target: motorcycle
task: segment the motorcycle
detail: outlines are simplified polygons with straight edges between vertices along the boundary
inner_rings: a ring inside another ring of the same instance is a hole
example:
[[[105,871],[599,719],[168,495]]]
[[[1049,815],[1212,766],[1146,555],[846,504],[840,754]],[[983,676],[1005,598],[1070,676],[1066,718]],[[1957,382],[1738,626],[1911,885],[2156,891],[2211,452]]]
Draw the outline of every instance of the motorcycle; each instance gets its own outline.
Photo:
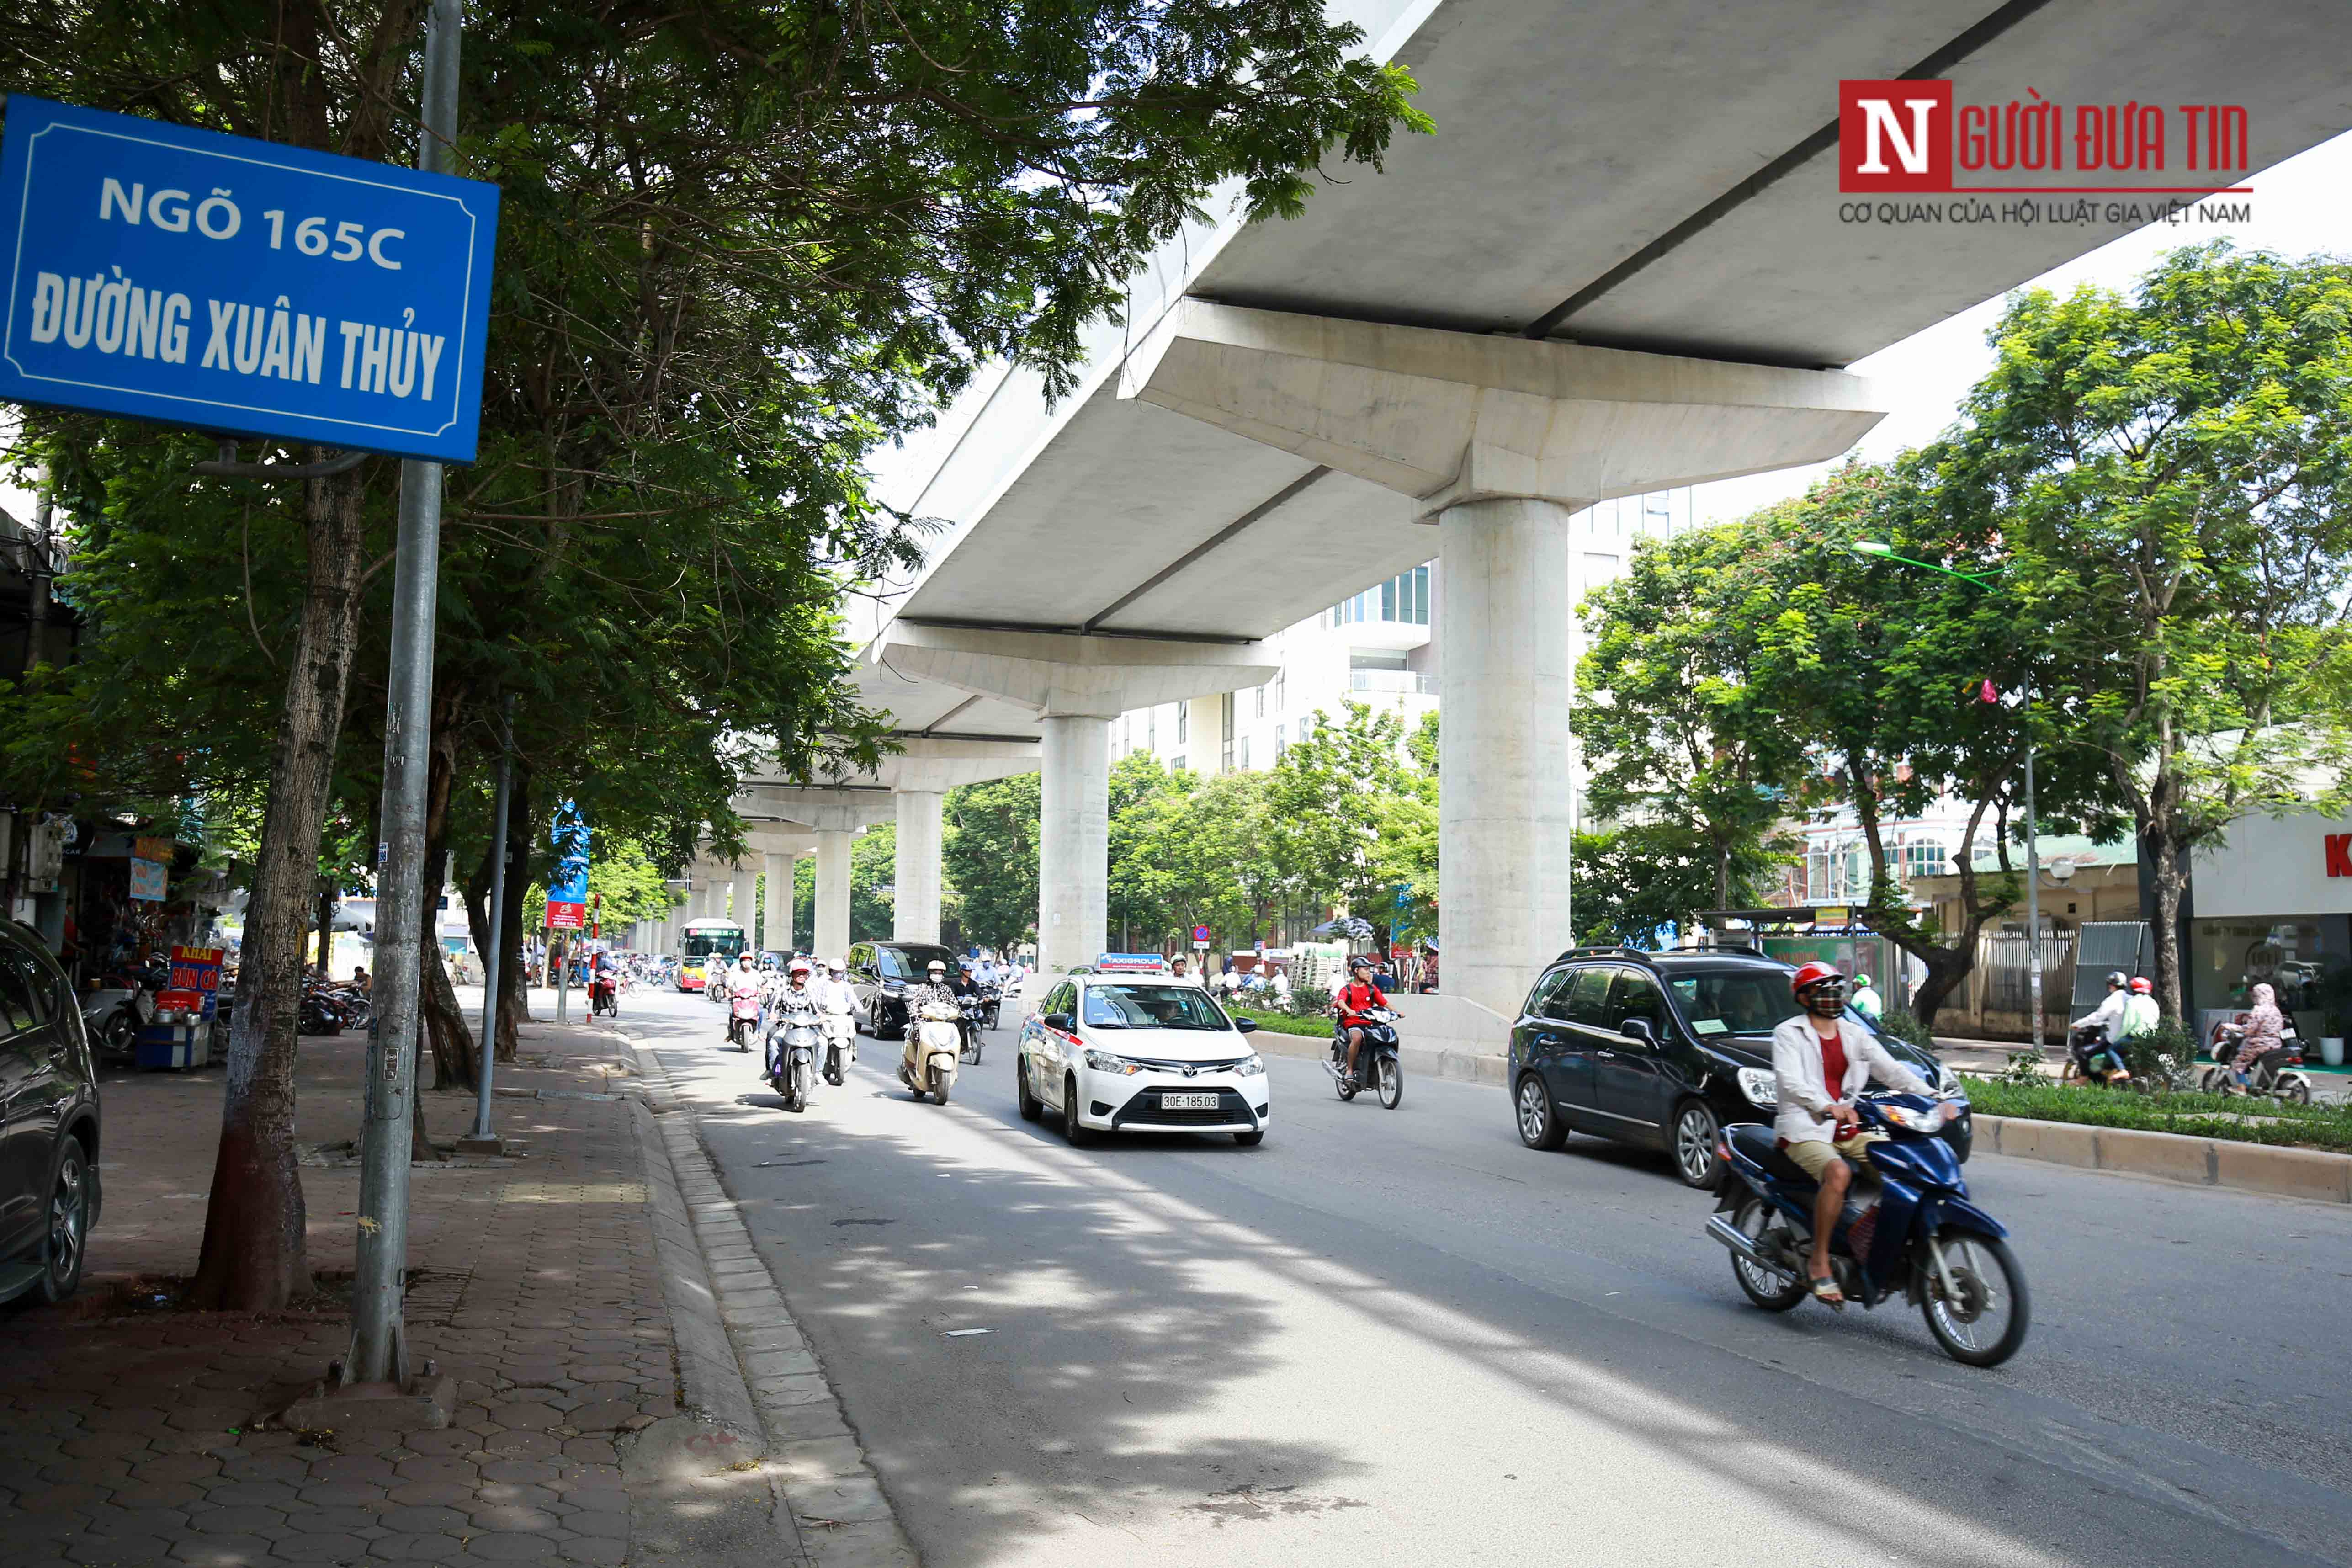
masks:
[[[728,1043],[747,1053],[750,1049],[750,1040],[757,1030],[761,1013],[761,998],[757,986],[747,986],[740,990],[730,985],[726,992],[730,1016],[727,1031]]]
[[[590,983],[591,1016],[599,1015],[618,1017],[618,987],[615,977],[610,972],[600,972]]]
[[[846,1068],[856,1060],[856,1030],[853,1018],[847,1014],[828,1013],[824,1016],[823,1028],[825,1043],[824,1065],[823,1075],[829,1084],[838,1087],[845,1082]]]
[[[2282,1031],[2283,1059],[2256,1068],[2245,1092],[2251,1097],[2273,1098],[2284,1103],[2309,1104],[2312,1091],[2309,1077],[2300,1069],[2305,1062],[2301,1039],[2291,1018]],[[2197,1088],[2205,1093],[2227,1094],[2237,1086],[2229,1070],[2243,1043],[2243,1026],[2225,1025],[2223,1041],[2216,1050],[2214,1063],[2200,1073]]]
[[[1373,1009],[1360,1026],[1364,1037],[1359,1050],[1355,1073],[1350,1074],[1346,1068],[1348,1047],[1344,1028],[1335,1029],[1328,1067],[1340,1100],[1349,1102],[1360,1090],[1373,1089],[1383,1109],[1394,1110],[1401,1101],[1403,1087],[1399,1042],[1394,1024],[1398,1015],[1391,1009]]]
[[[1857,1180],[1832,1237],[1830,1264],[1842,1293],[1870,1310],[1899,1294],[1921,1310],[1930,1332],[1947,1355],[1968,1365],[1990,1368],[2010,1359],[2023,1343],[2030,1323],[2030,1295],[2001,1225],[1970,1202],[1959,1163],[1940,1133],[1957,1102],[1909,1094],[1881,1094],[1856,1099],[1861,1127],[1885,1131],[1887,1140],[1867,1145],[1865,1160],[1877,1185]],[[1736,1280],[1748,1299],[1769,1311],[1788,1311],[1810,1297],[1808,1261],[1816,1185],[1780,1148],[1770,1125],[1740,1123],[1725,1128],[1717,1142],[1719,1200],[1705,1231],[1730,1251]]]
[[[899,1068],[900,1079],[919,1099],[928,1092],[939,1106],[948,1103],[961,1051],[962,1023],[961,1007],[951,1002],[934,999],[923,1003],[913,1024],[915,1037],[914,1056],[920,1076],[913,1076],[903,1055]]]
[[[982,994],[975,994],[960,1000],[960,1032],[962,1037],[961,1058],[975,1066],[981,1063],[984,1044],[982,1029],[992,1026],[988,1019],[988,1004]]]
[[[2108,1040],[2103,1026],[2090,1025],[2074,1028],[2070,1035],[2068,1058],[2062,1067],[2061,1080],[2066,1082],[2085,1082],[2109,1088],[2131,1088],[2134,1079],[2126,1063],[2120,1047]]]
[[[803,1011],[783,1014],[767,1039],[766,1077],[772,1087],[782,1097],[788,1111],[803,1112],[811,1101],[817,1070],[815,1063],[824,1047],[824,1026],[816,1015]]]
[[[985,1028],[992,1030],[1000,1026],[1001,1010],[1004,989],[1001,984],[992,984],[983,987],[981,993],[985,1013]]]

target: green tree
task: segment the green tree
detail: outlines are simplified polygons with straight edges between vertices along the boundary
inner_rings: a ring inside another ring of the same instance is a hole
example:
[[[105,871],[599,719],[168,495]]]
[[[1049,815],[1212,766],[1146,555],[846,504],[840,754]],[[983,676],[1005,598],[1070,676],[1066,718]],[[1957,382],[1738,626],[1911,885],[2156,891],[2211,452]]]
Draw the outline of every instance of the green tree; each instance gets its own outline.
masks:
[[[1584,943],[1651,948],[1664,927],[1689,930],[1697,912],[1717,906],[1720,865],[1716,844],[1682,824],[1638,822],[1606,830],[1578,832],[1571,842],[1576,939]],[[1730,879],[1745,904],[1788,861],[1790,842],[1777,836],[1735,848]]]
[[[1316,905],[1337,902],[1373,924],[1385,946],[1395,914],[1396,866],[1381,856],[1382,828],[1399,808],[1393,804],[1413,790],[1405,761],[1402,720],[1392,711],[1375,712],[1367,705],[1349,702],[1337,725],[1318,710],[1310,733],[1286,750],[1269,776],[1267,839],[1298,901]]]
[[[2178,918],[2189,851],[2221,840],[2231,821],[2251,813],[2339,801],[2344,710],[2328,697],[2344,662],[2343,611],[2352,577],[2352,265],[2323,259],[2297,263],[2216,245],[2170,253],[2127,295],[2085,286],[2063,300],[2039,289],[2016,295],[1990,335],[1997,364],[1969,397],[1938,470],[1948,506],[1998,531],[2015,589],[2050,629],[2060,666],[2044,695],[2078,717],[2069,739],[2097,752],[2153,869],[2158,993],[2168,1017],[2184,1010]]]
[[[1712,875],[1713,907],[1739,907],[1759,896],[1742,869],[1769,863],[1764,848],[1805,777],[1808,736],[1787,721],[1754,679],[1758,627],[1734,612],[1751,542],[1738,528],[1713,528],[1638,544],[1627,575],[1591,593],[1581,608],[1591,640],[1579,669],[1574,728],[1591,768],[1586,788],[1588,808],[1600,822],[1652,829],[1654,842],[1703,847]]]
[[[1931,453],[1885,465],[1849,465],[1800,497],[1747,520],[1745,564],[1729,574],[1723,605],[1756,647],[1750,678],[1782,722],[1811,741],[1816,763],[1808,801],[1853,810],[1869,858],[1868,921],[1926,967],[1911,1009],[1926,1026],[1974,968],[1982,928],[2018,905],[2023,888],[2011,863],[2011,828],[2018,824],[2030,719],[2043,733],[2065,733],[2071,715],[2055,693],[2030,714],[2018,694],[2050,683],[2051,639],[2031,605],[1997,574],[2000,541],[1979,515],[1944,507]],[[1959,882],[1958,926],[1945,931],[1910,905],[1906,866],[1889,858],[1887,823],[1920,815],[1941,797],[1965,802],[1969,810],[1948,859]],[[2096,830],[2111,826],[2112,793],[2105,770],[2087,751],[2043,742],[2039,773],[2040,817]],[[1997,875],[1980,873],[1977,849],[1989,839],[2000,864]],[[1891,543],[1898,560],[1858,552],[1863,542]]]
[[[943,871],[957,894],[960,929],[971,940],[1003,950],[1018,943],[1034,934],[1038,910],[1040,774],[1026,773],[961,787],[947,795],[942,853]]]
[[[1325,154],[1376,163],[1395,124],[1423,129],[1404,71],[1349,56],[1362,36],[1304,0],[901,7],[878,16],[766,0],[697,0],[659,12],[478,5],[468,17],[460,165],[505,191],[480,460],[450,489],[430,845],[487,839],[447,814],[481,799],[455,778],[482,764],[499,699],[525,692],[524,779],[570,795],[606,826],[676,841],[700,795],[725,850],[739,834],[723,797],[743,758],[726,738],[763,731],[791,764],[845,728],[869,760],[871,731],[845,697],[825,605],[834,564],[850,574],[908,560],[910,547],[867,496],[858,460],[875,443],[917,426],[990,358],[1029,364],[1056,394],[1070,386],[1086,323],[1121,308],[1126,278],[1228,180],[1258,216],[1298,211]],[[122,425],[38,416],[27,426],[40,452],[87,463],[71,483],[83,505],[137,528],[189,494],[212,564],[248,563],[251,512],[294,546],[289,604],[217,591],[225,569],[199,575],[216,608],[152,658],[171,679],[111,692],[116,714],[151,735],[204,710],[247,716],[233,734],[207,738],[268,801],[199,1297],[216,1307],[274,1309],[309,1284],[293,1131],[293,1005],[309,871],[339,773],[365,799],[372,734],[345,735],[354,668],[392,498],[385,461],[258,505],[184,478],[197,442]],[[418,5],[230,2],[203,8],[102,4],[13,8],[0,15],[0,76],[24,90],[373,159],[396,153],[415,114]],[[275,662],[261,681],[184,645],[241,620]],[[93,561],[122,572],[109,625],[131,626],[130,599],[179,591],[128,553]],[[224,689],[184,707],[164,700],[209,678]],[[183,775],[153,793],[205,786]]]

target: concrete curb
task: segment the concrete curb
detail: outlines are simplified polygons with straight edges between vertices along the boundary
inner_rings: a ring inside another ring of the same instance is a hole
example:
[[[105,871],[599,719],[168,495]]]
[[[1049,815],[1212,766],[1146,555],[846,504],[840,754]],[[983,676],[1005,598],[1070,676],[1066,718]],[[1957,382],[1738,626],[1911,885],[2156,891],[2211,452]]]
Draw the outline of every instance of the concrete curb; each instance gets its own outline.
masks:
[[[1408,1075],[1505,1087],[1507,1082],[1507,1058],[1501,1054],[1444,1050],[1413,1046],[1408,1042],[1401,1047],[1401,1061]],[[1296,1035],[1263,1027],[1250,1037],[1252,1045],[1262,1054],[1319,1059],[1328,1052],[1328,1037]]]
[[[1976,1148],[2006,1155],[2084,1168],[2154,1176],[2187,1184],[2335,1203],[2352,1203],[2352,1154],[2252,1143],[2150,1131],[2111,1128],[1978,1114],[1974,1119]]]
[[[653,1047],[616,1028],[635,1057],[653,1103],[661,1110],[659,1133],[693,1242],[714,1295],[714,1312],[736,1381],[766,1441],[765,1468],[779,1491],[779,1518],[793,1558],[819,1568],[919,1568],[919,1557],[900,1525],[830,1385],[696,1133],[692,1110],[678,1099]]]

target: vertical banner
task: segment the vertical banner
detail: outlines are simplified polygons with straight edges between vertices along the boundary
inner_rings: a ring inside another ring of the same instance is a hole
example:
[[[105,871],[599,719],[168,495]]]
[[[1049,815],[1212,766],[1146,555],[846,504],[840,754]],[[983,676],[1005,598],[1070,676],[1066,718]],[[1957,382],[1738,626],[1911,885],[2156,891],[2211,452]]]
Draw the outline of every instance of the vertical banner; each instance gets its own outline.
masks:
[[[590,861],[591,832],[572,800],[566,798],[558,806],[550,835],[558,858],[549,883],[545,923],[550,930],[581,930],[584,924],[589,896],[587,883]]]

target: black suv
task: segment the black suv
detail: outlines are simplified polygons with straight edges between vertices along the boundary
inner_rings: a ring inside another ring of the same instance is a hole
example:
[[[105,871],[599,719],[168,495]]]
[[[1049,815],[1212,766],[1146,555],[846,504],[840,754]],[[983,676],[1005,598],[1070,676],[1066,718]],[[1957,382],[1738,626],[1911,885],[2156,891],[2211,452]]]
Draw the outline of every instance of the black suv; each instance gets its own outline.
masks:
[[[1770,1037],[1778,1024],[1796,1012],[1788,984],[1793,967],[1755,953],[1721,951],[1649,952],[1620,949],[1571,949],[1538,977],[1513,1026],[1507,1079],[1520,1137],[1530,1148],[1558,1150],[1570,1130],[1668,1152],[1679,1178],[1696,1187],[1713,1183],[1717,1132],[1727,1122],[1770,1121],[1776,1110]],[[1936,1084],[1949,1085],[1952,1077],[1931,1054],[1874,1029],[1886,1049]],[[1964,1111],[1944,1133],[1962,1161],[1968,1157],[1973,1123]]]
[[[69,982],[35,931],[16,921],[0,921],[0,1302],[30,1293],[50,1303],[68,1298],[79,1284],[88,1235],[100,1212],[99,1103],[91,1051]]]
[[[845,974],[867,1016],[866,1029],[877,1038],[904,1038],[908,1026],[908,1009],[902,994],[907,985],[924,984],[929,963],[942,962],[951,979],[959,969],[959,960],[949,949],[937,944],[892,941],[854,944],[845,962]]]

